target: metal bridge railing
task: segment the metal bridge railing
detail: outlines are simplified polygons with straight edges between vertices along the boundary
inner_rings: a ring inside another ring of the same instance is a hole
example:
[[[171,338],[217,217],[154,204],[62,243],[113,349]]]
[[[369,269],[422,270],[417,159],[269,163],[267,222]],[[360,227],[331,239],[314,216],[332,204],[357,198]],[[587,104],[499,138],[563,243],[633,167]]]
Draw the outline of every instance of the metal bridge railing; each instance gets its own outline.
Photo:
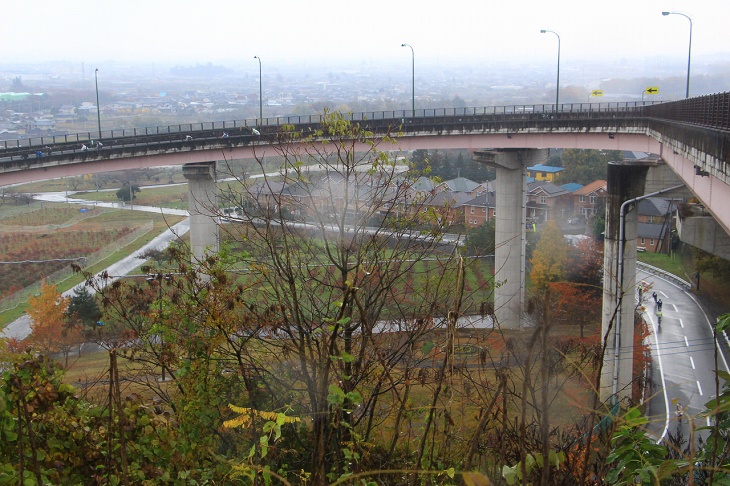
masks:
[[[646,116],[659,119],[691,124],[724,131],[730,131],[730,92],[725,92],[703,96],[649,106],[644,109]]]
[[[658,102],[573,103],[556,105],[552,104],[534,104],[457,108],[441,108],[410,110],[396,110],[346,114],[345,117],[353,121],[393,120],[427,122],[432,118],[452,119],[459,122],[458,117],[469,117],[500,116],[510,120],[518,119],[523,120],[538,119],[555,116],[557,118],[579,118],[611,113],[635,116],[651,105]],[[179,124],[157,127],[106,130],[101,132],[101,141],[110,140],[139,138],[158,135],[180,135],[182,139],[188,134],[232,130],[244,128],[274,128],[285,124],[298,125],[308,125],[322,123],[323,115],[314,114],[310,115],[266,118],[262,120],[255,119]],[[58,145],[86,144],[99,138],[99,132],[85,132],[72,134],[55,135],[0,141],[0,158],[4,150],[7,156],[13,157],[14,149],[26,149],[24,156],[28,156],[27,149]]]

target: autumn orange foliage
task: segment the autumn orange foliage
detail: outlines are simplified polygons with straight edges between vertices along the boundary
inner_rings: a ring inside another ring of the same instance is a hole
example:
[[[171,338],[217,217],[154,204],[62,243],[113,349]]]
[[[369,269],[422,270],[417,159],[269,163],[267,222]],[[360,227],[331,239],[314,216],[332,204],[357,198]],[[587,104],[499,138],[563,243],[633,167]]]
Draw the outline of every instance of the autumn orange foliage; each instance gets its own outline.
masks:
[[[61,295],[54,284],[43,281],[39,295],[31,296],[28,300],[27,312],[31,320],[31,334],[27,341],[43,354],[50,354],[60,351],[72,341],[78,341],[78,331],[65,326],[66,319],[65,315],[69,305],[70,299]]]
[[[632,398],[636,403],[640,402],[645,389],[644,384],[646,375],[646,371],[651,361],[651,351],[646,339],[650,334],[649,328],[646,322],[641,317],[637,317],[635,324],[633,350],[633,373],[634,379],[632,383]]]

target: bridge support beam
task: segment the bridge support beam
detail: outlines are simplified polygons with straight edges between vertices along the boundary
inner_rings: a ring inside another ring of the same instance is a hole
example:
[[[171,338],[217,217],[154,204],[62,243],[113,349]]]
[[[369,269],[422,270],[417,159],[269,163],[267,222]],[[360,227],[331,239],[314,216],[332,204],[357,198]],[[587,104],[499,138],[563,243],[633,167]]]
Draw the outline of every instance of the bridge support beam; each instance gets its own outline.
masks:
[[[474,160],[496,168],[496,183],[498,188],[496,192],[495,272],[495,281],[494,300],[495,318],[500,327],[507,329],[520,329],[524,312],[526,220],[526,168],[546,160],[548,156],[548,149],[509,149],[507,150],[481,150],[474,153]]]
[[[625,165],[618,163],[611,163],[608,167],[607,187],[608,191],[607,201],[604,252],[604,271],[602,336],[607,336],[606,349],[602,371],[600,392],[602,401],[631,398],[633,376],[632,371],[633,360],[634,316],[638,294],[636,278],[637,243],[637,203],[626,204],[621,218],[621,204],[644,194],[648,166],[644,165]]]
[[[202,261],[207,253],[218,252],[218,227],[216,219],[218,208],[218,194],[216,182],[216,162],[205,162],[183,165],[183,175],[188,181],[189,191],[188,195],[190,220],[190,243],[193,263]]]

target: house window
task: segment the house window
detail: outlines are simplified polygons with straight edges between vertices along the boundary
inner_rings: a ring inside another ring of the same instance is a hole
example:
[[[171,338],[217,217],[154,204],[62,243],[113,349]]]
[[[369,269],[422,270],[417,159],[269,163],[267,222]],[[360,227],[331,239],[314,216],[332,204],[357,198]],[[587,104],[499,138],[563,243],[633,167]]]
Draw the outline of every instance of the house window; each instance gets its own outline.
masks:
[[[546,196],[542,196],[540,197],[540,201],[542,204],[546,204],[547,199]]]
[[[543,179],[547,178],[547,174],[546,172],[542,172],[541,175],[541,176]]]
[[[650,239],[650,246],[654,246],[655,245],[655,241],[652,237],[652,239]]]
[[[644,245],[645,243],[645,239],[646,238],[642,237],[640,239],[641,244]]]
[[[595,204],[596,202],[596,196],[592,195],[591,197],[590,195],[590,202],[591,204]]]
[[[586,199],[584,195],[580,195],[582,196],[579,196],[579,202],[583,203],[587,200]]]
[[[486,213],[486,208],[483,207],[482,210],[483,213]]]
[[[475,208],[473,207],[470,208],[470,213],[473,214],[475,213]]]

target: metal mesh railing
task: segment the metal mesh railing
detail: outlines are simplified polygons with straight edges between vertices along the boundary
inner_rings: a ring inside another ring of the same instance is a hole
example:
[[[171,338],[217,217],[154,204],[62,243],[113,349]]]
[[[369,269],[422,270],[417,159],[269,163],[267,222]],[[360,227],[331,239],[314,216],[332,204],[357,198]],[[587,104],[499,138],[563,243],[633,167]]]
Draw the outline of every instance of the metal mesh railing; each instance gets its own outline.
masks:
[[[82,144],[89,144],[99,138],[105,143],[110,140],[128,140],[135,143],[165,135],[174,137],[183,142],[188,134],[196,137],[200,134],[208,133],[219,136],[225,131],[231,135],[240,132],[250,134],[257,128],[263,132],[270,132],[284,125],[317,125],[325,119],[321,114],[277,117],[268,118],[179,124],[155,127],[108,130],[59,135],[52,135],[0,141],[0,158],[5,151],[8,156],[34,157],[36,148],[42,152],[38,156],[43,156],[43,149],[48,147],[56,149],[65,144],[79,151]],[[550,115],[566,118],[594,117],[601,114],[620,114],[624,117],[635,116],[645,107],[657,102],[640,102],[572,103],[562,103],[556,107],[554,104],[532,104],[455,108],[431,108],[427,109],[378,111],[346,114],[345,118],[354,121],[418,121],[422,125],[435,118],[463,122],[475,117],[501,117],[505,119],[536,119]]]
[[[644,107],[644,112],[648,117],[671,121],[691,124],[724,131],[730,131],[730,92],[725,92],[681,100]]]

